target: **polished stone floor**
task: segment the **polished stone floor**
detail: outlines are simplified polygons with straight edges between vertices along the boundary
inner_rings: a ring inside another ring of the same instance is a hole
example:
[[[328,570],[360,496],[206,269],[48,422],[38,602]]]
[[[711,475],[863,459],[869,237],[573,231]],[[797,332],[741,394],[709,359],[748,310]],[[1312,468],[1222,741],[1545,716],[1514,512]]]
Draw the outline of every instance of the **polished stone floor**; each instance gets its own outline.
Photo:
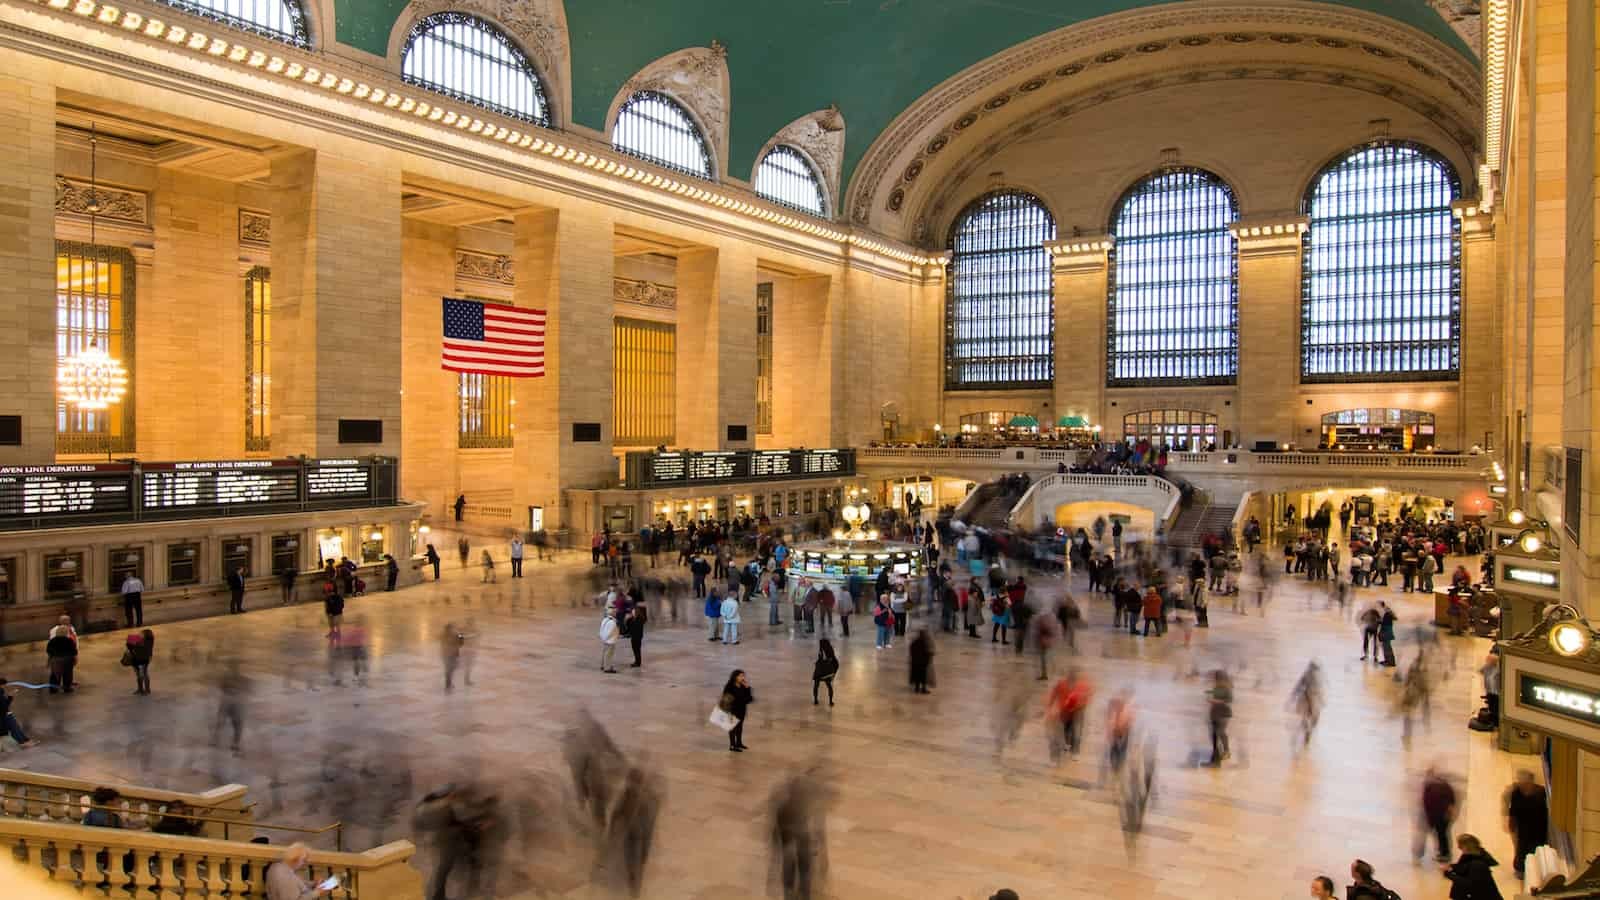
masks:
[[[1480,693],[1474,673],[1488,642],[1444,636],[1437,655],[1443,671],[1429,728],[1403,744],[1391,674],[1360,663],[1358,629],[1302,581],[1283,585],[1261,614],[1237,615],[1218,599],[1209,629],[1141,640],[1110,628],[1107,601],[1080,593],[1089,619],[1074,660],[1099,686],[1082,758],[1052,766],[1038,715],[997,755],[995,729],[1007,690],[1039,691],[1035,661],[984,640],[939,635],[934,694],[914,696],[907,685],[907,639],[875,652],[867,616],[839,646],[838,706],[810,704],[813,638],[765,626],[766,612],[746,605],[745,639],[736,648],[708,642],[698,614],[677,625],[658,618],[645,641],[645,666],[607,674],[598,672],[597,612],[588,603],[587,562],[572,555],[558,563],[529,563],[530,578],[482,585],[476,572],[446,568],[444,582],[352,600],[348,612],[370,632],[371,671],[366,683],[332,684],[317,607],[277,608],[159,628],[153,697],[131,697],[132,677],[117,665],[125,632],[84,638],[79,692],[67,698],[25,692],[17,710],[43,746],[0,756],[0,765],[120,782],[202,789],[233,780],[250,785],[261,821],[310,827],[344,819],[350,847],[408,835],[411,799],[443,782],[470,777],[541,787],[550,841],[535,846],[518,896],[604,897],[591,883],[595,858],[576,815],[553,797],[570,790],[560,742],[582,708],[590,710],[623,749],[665,776],[666,794],[643,895],[664,898],[755,898],[768,888],[766,797],[782,777],[818,766],[838,794],[830,819],[830,897],[982,900],[1007,885],[1025,898],[1302,898],[1313,875],[1329,873],[1344,890],[1350,859],[1363,856],[1407,900],[1448,895],[1435,865],[1410,859],[1418,778],[1429,764],[1454,775],[1467,798],[1462,822],[1504,861],[1503,884],[1510,889],[1509,850],[1494,804],[1517,762],[1463,727]],[[1105,698],[1125,688],[1135,695],[1140,729],[1157,743],[1154,797],[1137,842],[1125,843],[1114,789],[1097,786]],[[1206,740],[1201,672],[1223,665],[1237,671],[1233,758],[1217,770],[1192,765]],[[240,755],[211,746],[217,666],[237,658],[252,682]],[[734,667],[747,669],[757,698],[745,736],[752,751],[733,755],[705,716]],[[1307,752],[1294,752],[1287,699],[1297,676],[1313,658],[1324,668],[1328,705]],[[446,622],[471,623],[476,649],[472,684],[445,694],[437,636]],[[10,680],[43,680],[42,648],[23,645],[0,650],[0,664]],[[1393,591],[1402,620],[1401,667],[1417,652],[1413,630],[1426,614],[1423,604]]]

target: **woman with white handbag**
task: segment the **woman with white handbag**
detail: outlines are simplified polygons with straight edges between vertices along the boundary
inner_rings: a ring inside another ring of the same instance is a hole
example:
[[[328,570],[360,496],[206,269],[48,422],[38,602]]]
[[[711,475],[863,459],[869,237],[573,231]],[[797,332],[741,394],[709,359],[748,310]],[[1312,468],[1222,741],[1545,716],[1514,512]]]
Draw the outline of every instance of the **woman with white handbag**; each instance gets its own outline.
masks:
[[[742,752],[747,749],[742,740],[743,728],[749,703],[753,703],[753,694],[744,670],[736,669],[731,674],[709,719],[711,723],[728,732],[731,752]]]

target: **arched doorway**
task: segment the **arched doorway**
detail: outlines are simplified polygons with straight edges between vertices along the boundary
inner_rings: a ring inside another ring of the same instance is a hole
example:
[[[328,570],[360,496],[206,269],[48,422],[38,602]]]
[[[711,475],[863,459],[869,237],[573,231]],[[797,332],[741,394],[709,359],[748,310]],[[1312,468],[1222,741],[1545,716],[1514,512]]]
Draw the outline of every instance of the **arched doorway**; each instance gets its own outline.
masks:
[[[1154,446],[1180,451],[1198,451],[1217,446],[1219,442],[1218,418],[1216,414],[1186,409],[1154,409],[1130,413],[1124,416],[1124,440],[1129,443],[1147,440]]]
[[[1355,408],[1326,413],[1321,418],[1320,449],[1383,451],[1391,452],[1430,449],[1435,445],[1435,415],[1425,411],[1393,408]]]

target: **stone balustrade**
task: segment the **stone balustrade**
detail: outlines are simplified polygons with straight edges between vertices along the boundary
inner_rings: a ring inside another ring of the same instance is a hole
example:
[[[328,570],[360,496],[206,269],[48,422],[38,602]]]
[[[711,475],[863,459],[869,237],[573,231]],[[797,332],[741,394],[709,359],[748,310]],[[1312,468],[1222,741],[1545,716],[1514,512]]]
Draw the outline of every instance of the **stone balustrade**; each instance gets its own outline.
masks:
[[[61,776],[47,775],[11,769],[0,769],[0,817],[57,822],[79,822],[88,810],[88,796],[98,787],[116,787],[120,796],[113,804],[126,830],[149,831],[168,809],[179,802],[187,807],[190,814],[203,818],[201,834],[207,837],[246,842],[253,836],[251,806],[245,800],[246,787],[232,783],[201,793],[185,793],[141,787],[110,785]]]
[[[160,900],[227,897],[231,900],[265,900],[265,869],[283,855],[282,847],[198,837],[170,836],[135,830],[104,828],[20,818],[0,818],[0,856],[10,856],[47,880],[95,897],[150,897]],[[408,863],[417,849],[408,841],[396,841],[362,853],[311,851],[309,880],[314,884],[335,875],[341,883],[329,896],[335,900],[422,900],[422,875]]]
[[[1486,455],[1355,452],[1285,452],[1263,453],[1236,450],[1203,452],[1169,452],[1168,469],[1178,474],[1303,472],[1319,468],[1335,471],[1378,471],[1472,479],[1488,470],[1492,458]],[[1061,462],[1071,466],[1087,462],[1088,451],[1040,448],[1022,445],[1004,448],[869,447],[857,450],[858,466],[867,467],[910,463],[924,466],[943,462],[958,467],[964,464],[988,470],[1019,471],[1037,469],[1054,470]]]

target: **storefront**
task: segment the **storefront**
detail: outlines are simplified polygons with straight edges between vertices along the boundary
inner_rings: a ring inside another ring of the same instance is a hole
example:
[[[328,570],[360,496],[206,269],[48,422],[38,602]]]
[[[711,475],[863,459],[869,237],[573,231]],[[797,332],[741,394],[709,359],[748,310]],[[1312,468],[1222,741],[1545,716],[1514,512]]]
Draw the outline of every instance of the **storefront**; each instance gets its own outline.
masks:
[[[1388,408],[1344,409],[1321,416],[1320,449],[1358,450],[1393,452],[1432,449],[1435,441],[1435,416],[1425,411]]]

